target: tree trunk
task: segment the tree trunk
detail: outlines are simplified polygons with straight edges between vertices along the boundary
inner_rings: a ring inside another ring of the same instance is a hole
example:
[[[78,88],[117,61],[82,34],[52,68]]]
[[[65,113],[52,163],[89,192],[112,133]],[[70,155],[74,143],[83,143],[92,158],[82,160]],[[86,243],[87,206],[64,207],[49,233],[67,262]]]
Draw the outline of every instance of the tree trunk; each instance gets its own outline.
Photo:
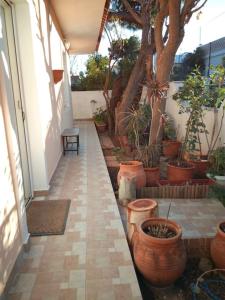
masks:
[[[126,123],[124,119],[132,106],[141,84],[144,78],[145,72],[145,65],[146,55],[149,50],[150,45],[148,44],[149,24],[145,24],[143,28],[142,35],[142,41],[141,48],[139,53],[138,58],[132,71],[127,85],[124,91],[122,96],[122,100],[120,104],[118,104],[116,111],[116,122],[117,120],[116,129],[116,134],[122,135],[126,135],[127,134]]]
[[[160,86],[164,84],[169,83],[170,75],[173,65],[176,52],[182,40],[182,35],[180,35],[179,37],[178,35],[178,40],[174,43],[172,47],[165,47],[162,52],[158,54],[157,61],[156,80]],[[165,97],[160,99],[155,103],[152,114],[151,132],[150,139],[150,143],[161,143],[162,138],[161,117],[165,112],[166,104],[166,100],[167,92],[165,92],[164,96]]]

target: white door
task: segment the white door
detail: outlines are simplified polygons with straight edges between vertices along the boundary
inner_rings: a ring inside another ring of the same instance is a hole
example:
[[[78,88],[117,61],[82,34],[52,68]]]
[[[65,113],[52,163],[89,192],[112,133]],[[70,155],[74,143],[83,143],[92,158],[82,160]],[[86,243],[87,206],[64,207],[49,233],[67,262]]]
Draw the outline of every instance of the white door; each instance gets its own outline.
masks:
[[[6,86],[7,100],[9,108],[12,125],[19,142],[20,154],[20,159],[22,167],[23,181],[24,192],[25,200],[26,204],[32,196],[32,192],[31,185],[29,164],[28,157],[27,143],[25,131],[25,115],[22,103],[21,96],[19,81],[18,69],[16,51],[13,28],[12,9],[10,5],[4,0],[0,0],[0,67],[2,71],[3,77],[0,84],[4,84]]]

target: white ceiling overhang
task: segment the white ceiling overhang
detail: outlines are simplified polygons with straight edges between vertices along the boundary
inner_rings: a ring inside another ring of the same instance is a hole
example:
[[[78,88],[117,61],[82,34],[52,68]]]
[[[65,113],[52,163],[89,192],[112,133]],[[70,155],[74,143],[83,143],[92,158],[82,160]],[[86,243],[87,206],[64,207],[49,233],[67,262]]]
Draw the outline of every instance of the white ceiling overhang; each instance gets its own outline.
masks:
[[[51,7],[54,12],[57,21],[61,31],[63,37],[67,44],[70,45],[69,50],[69,54],[85,54],[94,52],[98,46],[99,40],[101,36],[102,30],[102,24],[107,9],[106,6],[106,0],[50,0]]]

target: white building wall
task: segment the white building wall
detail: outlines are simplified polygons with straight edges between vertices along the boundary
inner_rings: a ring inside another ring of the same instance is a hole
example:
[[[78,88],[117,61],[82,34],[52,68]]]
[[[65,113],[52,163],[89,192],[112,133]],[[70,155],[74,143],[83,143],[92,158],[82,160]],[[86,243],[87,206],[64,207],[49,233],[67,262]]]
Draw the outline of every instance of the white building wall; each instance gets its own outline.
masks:
[[[103,96],[103,91],[73,91],[72,94],[73,115],[73,119],[88,119],[92,118],[93,114],[94,111],[95,113],[96,108],[101,107],[106,108],[106,105],[105,100]],[[93,104],[93,100],[97,102]]]
[[[29,134],[33,183],[33,189],[36,191],[48,190],[50,180],[55,170],[62,153],[61,134],[65,127],[72,127],[72,120],[70,90],[68,75],[68,57],[62,41],[56,29],[48,12],[46,18],[46,7],[43,0],[28,3],[25,1],[18,1],[15,6],[16,22],[18,37],[19,51],[25,103],[26,114]],[[54,85],[52,71],[54,69],[64,69],[64,73],[63,80]]]
[[[179,108],[177,102],[172,98],[173,94],[175,94],[178,89],[182,84],[182,82],[170,82],[170,87],[168,93],[166,107],[166,111],[174,120],[175,125],[177,129],[178,136],[178,140],[182,141],[185,135],[186,122],[187,122],[188,115],[186,114],[178,114]],[[213,111],[211,110],[213,109],[206,109],[205,112],[204,121],[206,125],[208,132],[209,132],[208,137],[209,141],[210,141],[212,134],[214,116],[215,116],[218,121],[217,125],[216,132],[218,132],[218,128],[220,124],[219,120],[221,120],[222,110],[222,109],[219,110],[218,115],[214,115]],[[203,154],[207,154],[208,148],[206,139],[204,134],[200,135],[202,146],[202,148]],[[221,137],[218,142],[218,145],[221,145],[225,143],[225,117],[223,121],[222,130],[220,136]]]

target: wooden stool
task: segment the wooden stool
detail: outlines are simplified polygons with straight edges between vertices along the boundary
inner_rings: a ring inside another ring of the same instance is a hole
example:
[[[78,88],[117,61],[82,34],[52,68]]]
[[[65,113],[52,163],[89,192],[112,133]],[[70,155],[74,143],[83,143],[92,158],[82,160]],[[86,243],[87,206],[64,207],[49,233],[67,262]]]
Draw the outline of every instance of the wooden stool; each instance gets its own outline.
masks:
[[[70,151],[76,151],[78,156],[79,152],[79,128],[68,128],[64,130],[62,134],[63,144],[63,153],[65,156],[65,152]],[[76,147],[73,147],[74,144],[76,144]],[[71,146],[71,147],[68,146],[72,145]]]

